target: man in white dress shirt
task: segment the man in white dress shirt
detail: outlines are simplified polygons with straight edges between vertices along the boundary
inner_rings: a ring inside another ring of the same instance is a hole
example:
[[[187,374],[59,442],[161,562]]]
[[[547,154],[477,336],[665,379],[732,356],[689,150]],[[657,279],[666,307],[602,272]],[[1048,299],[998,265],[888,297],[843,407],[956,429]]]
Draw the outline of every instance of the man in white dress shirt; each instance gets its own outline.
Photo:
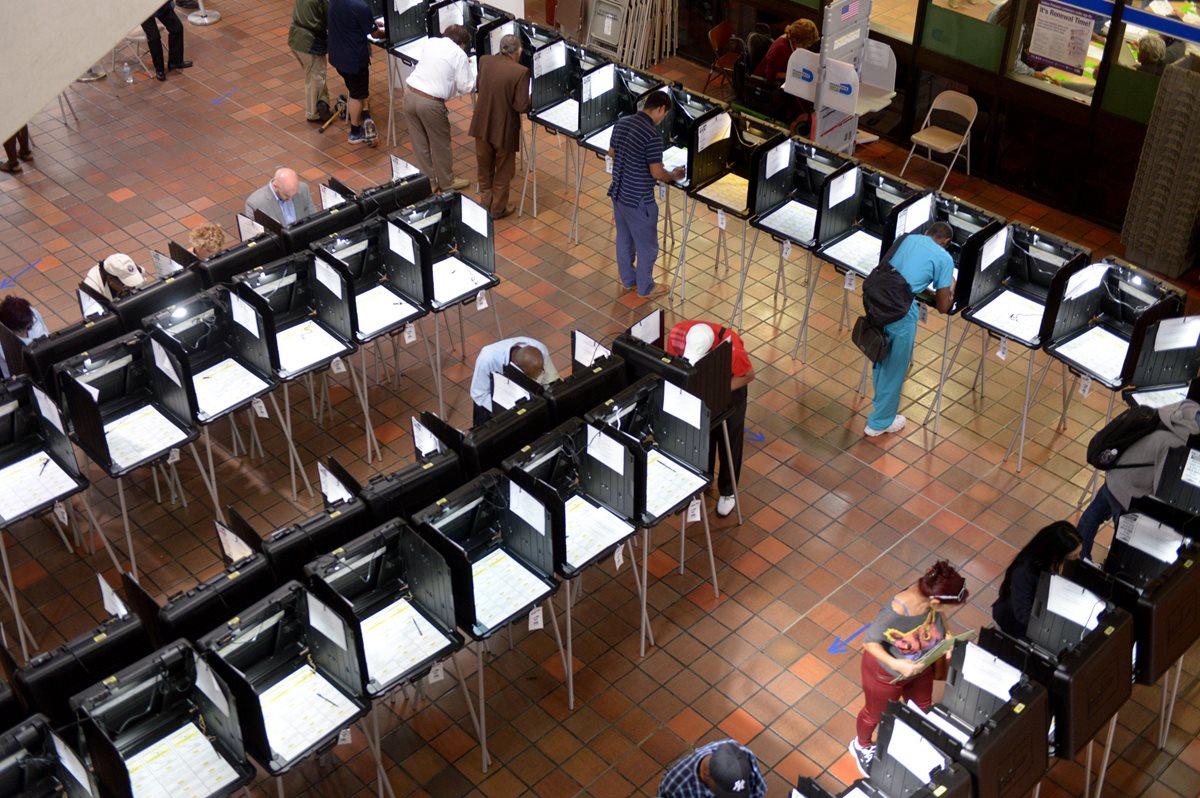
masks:
[[[466,52],[472,42],[469,32],[461,24],[447,27],[442,37],[431,37],[425,44],[417,65],[408,79],[405,93],[404,110],[413,144],[418,167],[430,179],[435,191],[460,190],[470,185],[467,179],[455,179],[452,171],[451,132],[446,101],[458,95],[468,94],[475,89],[476,71]]]

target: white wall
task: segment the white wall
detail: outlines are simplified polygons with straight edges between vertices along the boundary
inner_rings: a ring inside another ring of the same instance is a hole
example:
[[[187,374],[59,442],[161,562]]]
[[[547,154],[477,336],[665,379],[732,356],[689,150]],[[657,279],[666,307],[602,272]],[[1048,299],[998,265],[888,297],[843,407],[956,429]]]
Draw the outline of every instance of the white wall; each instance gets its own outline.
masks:
[[[0,75],[4,76],[0,97],[0,140],[8,138],[81,74],[111,51],[112,46],[160,6],[164,0],[70,0],[64,3],[45,0],[0,0],[3,31],[0,35]]]

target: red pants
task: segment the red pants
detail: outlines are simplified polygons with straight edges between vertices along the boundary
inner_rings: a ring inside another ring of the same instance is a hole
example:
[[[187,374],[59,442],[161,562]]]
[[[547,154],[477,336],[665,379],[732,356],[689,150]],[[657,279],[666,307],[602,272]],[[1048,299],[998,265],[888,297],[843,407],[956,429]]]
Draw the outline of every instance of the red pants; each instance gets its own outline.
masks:
[[[861,666],[861,679],[866,703],[858,714],[856,726],[858,742],[863,747],[872,745],[874,732],[889,700],[911,700],[923,710],[928,710],[932,702],[932,693],[934,678],[933,668],[929,668],[909,681],[893,685],[889,683],[894,677],[885,670],[873,655],[863,652]]]

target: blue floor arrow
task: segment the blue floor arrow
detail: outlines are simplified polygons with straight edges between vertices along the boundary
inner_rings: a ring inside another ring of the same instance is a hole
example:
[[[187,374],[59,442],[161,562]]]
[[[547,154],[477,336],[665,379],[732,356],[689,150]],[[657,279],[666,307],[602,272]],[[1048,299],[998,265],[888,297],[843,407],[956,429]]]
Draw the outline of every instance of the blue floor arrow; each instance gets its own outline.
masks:
[[[844,653],[849,651],[849,643],[864,633],[868,629],[870,625],[866,624],[852,635],[844,639],[840,637],[835,636],[834,640],[829,647],[829,653],[836,654]]]

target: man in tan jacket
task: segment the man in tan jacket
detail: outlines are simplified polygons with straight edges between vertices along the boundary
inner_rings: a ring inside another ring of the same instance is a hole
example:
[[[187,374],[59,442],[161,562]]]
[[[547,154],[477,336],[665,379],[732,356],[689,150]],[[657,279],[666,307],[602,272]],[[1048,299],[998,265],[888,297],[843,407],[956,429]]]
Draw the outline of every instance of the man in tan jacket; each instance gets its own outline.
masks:
[[[505,35],[500,41],[498,54],[481,57],[479,62],[478,97],[469,133],[475,139],[479,187],[482,205],[489,209],[494,219],[502,219],[515,210],[507,203],[521,137],[521,115],[530,109],[530,70],[519,63],[522,50],[519,39],[512,35]]]

